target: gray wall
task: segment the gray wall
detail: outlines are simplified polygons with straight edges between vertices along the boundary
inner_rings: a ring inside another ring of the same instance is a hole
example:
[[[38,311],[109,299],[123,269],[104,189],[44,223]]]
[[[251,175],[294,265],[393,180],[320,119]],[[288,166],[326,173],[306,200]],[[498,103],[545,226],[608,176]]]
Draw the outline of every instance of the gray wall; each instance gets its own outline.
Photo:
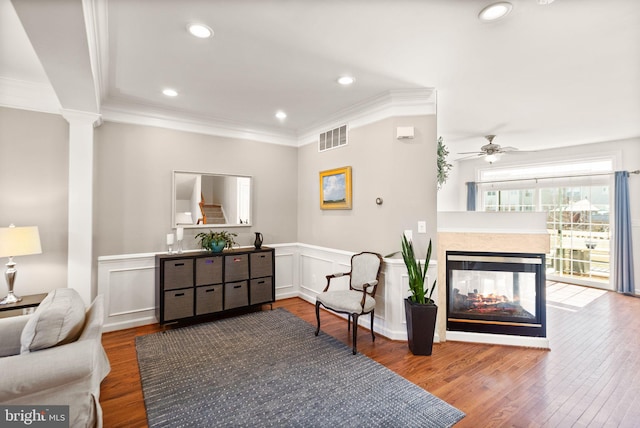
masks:
[[[385,254],[399,249],[401,232],[406,229],[413,229],[418,250],[425,247],[429,237],[435,239],[435,186],[436,126],[435,115],[387,119],[351,130],[349,146],[319,154],[315,145],[298,148],[135,125],[106,122],[95,130],[94,256],[165,251],[165,235],[171,232],[171,172],[175,170],[245,174],[253,177],[253,226],[229,229],[239,233],[237,240],[241,245],[251,245],[256,230],[262,232],[267,243],[299,242],[350,251],[371,250]],[[29,294],[66,286],[68,218],[68,125],[61,116],[0,108],[0,184],[11,189],[11,195],[4,198],[0,211],[0,224],[36,225],[40,227],[43,255],[20,257],[17,261],[21,270],[16,285],[19,292]],[[353,167],[353,209],[346,211],[324,211],[319,208],[319,171],[348,165]],[[406,143],[395,139],[395,126],[416,126],[416,138]],[[203,229],[185,230],[185,248],[197,248],[194,234]],[[417,220],[427,221],[427,234],[417,235]],[[382,207],[375,204],[376,196],[385,199]]]
[[[0,206],[0,228],[13,223],[17,226],[38,226],[43,254],[15,257],[18,272],[15,282],[16,295],[41,293],[67,286],[68,210],[68,124],[61,116],[0,107],[0,187],[2,191]],[[4,274],[0,280],[0,297],[6,296],[7,289]],[[8,259],[1,258],[0,267],[3,273]]]
[[[423,255],[429,239],[436,240],[436,190],[437,186],[436,167],[437,145],[435,115],[390,118],[349,130],[349,145],[319,153],[316,143],[300,147],[298,155],[298,242],[356,252],[365,250],[378,252],[384,255],[400,249],[401,236],[405,229],[413,230],[415,246],[419,255]],[[319,172],[344,166],[352,166],[353,210],[320,210]],[[415,126],[415,136],[414,140],[396,140],[396,126]],[[420,219],[427,222],[427,234],[417,234],[417,223]],[[384,202],[379,206],[374,202],[380,196]]]
[[[297,148],[172,130],[154,127],[105,122],[95,132],[96,156],[96,197],[94,241],[94,256],[161,251],[166,251],[166,234],[171,232],[171,191],[173,170],[249,175],[253,177],[253,226],[226,229],[239,234],[236,240],[241,246],[253,244],[255,230],[263,233],[265,244],[296,241],[297,195]],[[207,229],[185,229],[184,240],[185,248],[198,248],[194,235]]]
[[[423,255],[428,239],[436,237],[436,124],[435,115],[387,119],[350,130],[349,145],[319,154],[315,144],[297,148],[150,127],[106,122],[95,130],[96,162],[94,256],[159,251],[165,251],[165,235],[171,231],[171,170],[246,174],[254,177],[253,212],[254,226],[229,229],[239,233],[238,242],[242,245],[251,245],[254,231],[263,232],[266,243],[299,242],[350,251],[371,250],[385,254],[399,249],[401,232],[412,228],[419,255]],[[16,283],[16,293],[31,294],[67,286],[68,197],[68,123],[57,115],[5,108],[0,108],[0,184],[4,192],[0,206],[0,225],[39,225],[43,254],[16,258],[19,274]],[[617,153],[621,162],[618,169],[640,169],[640,140],[633,139],[553,150],[529,154],[526,159],[533,162],[576,157],[576,153],[591,155]],[[348,165],[353,167],[353,210],[332,211],[319,209],[319,171]],[[439,210],[464,210],[466,192],[464,182],[474,179],[477,162],[455,162],[451,177],[437,196]],[[630,179],[634,246],[636,259],[640,253],[640,199],[632,197],[640,192],[640,177],[634,174]],[[396,126],[416,126],[416,139],[399,142],[395,137]],[[195,230],[185,232],[186,248],[196,248]],[[418,220],[427,221],[427,234],[417,234]],[[3,278],[0,282],[0,295],[7,292]],[[375,205],[376,196],[385,199],[382,206]],[[500,163],[516,162],[505,157]]]

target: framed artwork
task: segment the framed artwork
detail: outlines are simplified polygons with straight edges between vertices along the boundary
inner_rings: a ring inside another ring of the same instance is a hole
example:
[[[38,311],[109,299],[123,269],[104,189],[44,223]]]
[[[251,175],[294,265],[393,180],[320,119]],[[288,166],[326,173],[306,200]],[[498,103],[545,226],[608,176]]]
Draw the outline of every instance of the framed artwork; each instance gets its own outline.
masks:
[[[352,209],[352,203],[351,168],[352,167],[348,166],[319,172],[320,184],[320,209]]]

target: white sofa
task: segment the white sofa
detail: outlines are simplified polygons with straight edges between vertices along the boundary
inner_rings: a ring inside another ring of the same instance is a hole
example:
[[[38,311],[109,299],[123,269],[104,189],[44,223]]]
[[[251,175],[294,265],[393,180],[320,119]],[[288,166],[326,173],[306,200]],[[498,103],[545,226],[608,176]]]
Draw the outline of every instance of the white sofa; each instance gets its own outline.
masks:
[[[53,289],[32,314],[0,319],[0,403],[8,405],[69,405],[69,419],[71,427],[102,427],[102,411],[99,403],[100,383],[110,371],[110,365],[101,342],[104,309],[103,296],[98,296],[86,311],[80,297],[74,289]]]

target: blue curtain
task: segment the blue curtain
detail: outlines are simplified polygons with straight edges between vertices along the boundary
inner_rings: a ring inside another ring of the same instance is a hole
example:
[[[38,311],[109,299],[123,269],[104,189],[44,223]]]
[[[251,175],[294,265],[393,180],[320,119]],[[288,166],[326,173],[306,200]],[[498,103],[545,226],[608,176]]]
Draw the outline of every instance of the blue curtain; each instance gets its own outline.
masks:
[[[615,174],[615,225],[614,238],[615,260],[615,283],[617,292],[633,294],[635,293],[631,227],[628,182],[629,172],[625,171],[617,171]]]
[[[466,183],[467,189],[467,211],[475,211],[476,209],[476,203],[477,187],[475,182],[468,182]]]

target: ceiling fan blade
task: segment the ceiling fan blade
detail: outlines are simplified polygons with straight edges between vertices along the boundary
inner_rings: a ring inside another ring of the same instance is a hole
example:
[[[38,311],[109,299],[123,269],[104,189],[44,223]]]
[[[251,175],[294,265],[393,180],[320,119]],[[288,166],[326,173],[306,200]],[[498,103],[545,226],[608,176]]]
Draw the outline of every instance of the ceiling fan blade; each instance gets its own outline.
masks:
[[[473,158],[479,158],[486,155],[483,153],[475,153],[477,154],[472,154],[469,156],[462,157],[455,160],[461,161],[459,160],[465,160]]]
[[[460,158],[465,159],[475,156],[472,155],[483,156],[494,156],[509,153],[516,153],[521,151],[518,148],[509,146],[503,147],[501,145],[493,143],[493,141],[496,135],[487,135],[484,137],[489,143],[484,145],[480,148],[480,151],[472,152],[459,152],[458,155],[471,155],[471,156]]]
[[[521,155],[538,152],[540,150],[524,150],[514,149],[516,150],[501,151],[500,153],[504,154],[513,155]]]

